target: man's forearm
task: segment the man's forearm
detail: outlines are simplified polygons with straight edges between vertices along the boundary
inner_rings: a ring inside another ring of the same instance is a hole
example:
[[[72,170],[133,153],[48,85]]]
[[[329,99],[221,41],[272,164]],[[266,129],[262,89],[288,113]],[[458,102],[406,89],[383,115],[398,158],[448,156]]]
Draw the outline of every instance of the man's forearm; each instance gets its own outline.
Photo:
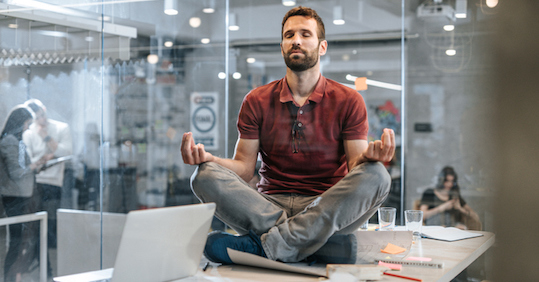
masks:
[[[254,173],[254,169],[250,169],[249,166],[242,161],[231,159],[220,158],[213,155],[213,159],[211,161],[231,170],[240,176],[243,180],[247,182],[250,181]]]

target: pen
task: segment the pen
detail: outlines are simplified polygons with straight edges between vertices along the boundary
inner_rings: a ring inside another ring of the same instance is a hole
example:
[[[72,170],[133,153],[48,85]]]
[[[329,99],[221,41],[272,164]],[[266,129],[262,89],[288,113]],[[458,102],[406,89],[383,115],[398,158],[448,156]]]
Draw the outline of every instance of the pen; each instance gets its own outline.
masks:
[[[406,276],[399,275],[387,272],[382,273],[385,275],[392,276],[400,278],[407,279],[415,281],[422,281],[422,279],[415,278]]]
[[[202,269],[202,271],[206,271],[210,263],[208,262],[206,262],[206,263]]]

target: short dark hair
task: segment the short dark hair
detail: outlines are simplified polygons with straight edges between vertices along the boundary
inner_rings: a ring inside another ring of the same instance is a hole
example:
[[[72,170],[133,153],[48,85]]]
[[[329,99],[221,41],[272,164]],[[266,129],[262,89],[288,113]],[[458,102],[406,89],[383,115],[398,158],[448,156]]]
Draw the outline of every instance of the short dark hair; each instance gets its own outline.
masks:
[[[36,99],[30,99],[25,102],[24,105],[28,107],[36,114],[41,110],[45,111],[46,109],[46,108],[42,102],[40,100]]]
[[[310,8],[301,6],[300,6],[293,8],[287,12],[283,19],[282,23],[281,34],[281,41],[283,38],[284,26],[286,22],[290,17],[295,16],[303,16],[308,18],[312,18],[316,20],[318,29],[317,34],[319,41],[325,40],[325,29],[324,24],[321,18],[317,13],[316,11]]]

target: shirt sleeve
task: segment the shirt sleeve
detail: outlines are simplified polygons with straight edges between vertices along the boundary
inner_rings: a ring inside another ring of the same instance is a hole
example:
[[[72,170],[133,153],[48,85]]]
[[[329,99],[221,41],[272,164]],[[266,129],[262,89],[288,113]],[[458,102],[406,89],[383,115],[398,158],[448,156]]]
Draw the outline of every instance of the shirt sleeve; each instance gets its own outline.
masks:
[[[33,172],[30,168],[25,162],[21,163],[19,158],[25,159],[25,153],[24,148],[21,148],[18,141],[13,137],[5,137],[2,141],[0,148],[0,152],[4,159],[5,164],[7,168],[8,175],[12,180],[16,180],[24,178],[33,175]]]
[[[422,198],[420,204],[421,205],[426,205],[430,208],[429,209],[433,207],[434,203],[434,192],[432,189],[428,189],[423,193]]]
[[[350,96],[348,106],[347,115],[343,124],[343,129],[342,134],[344,140],[357,140],[355,139],[367,140],[369,127],[366,106],[363,97],[359,93],[354,91],[350,93]]]
[[[246,139],[259,139],[260,133],[260,118],[258,115],[262,112],[257,104],[256,100],[251,93],[246,95],[242,103],[239,114],[238,119],[237,126],[239,133],[239,138]]]
[[[72,153],[72,138],[69,127],[68,128],[67,124],[59,131],[58,136],[58,140],[55,140],[58,142],[58,146],[54,154],[57,157],[61,157],[69,155],[73,154]]]

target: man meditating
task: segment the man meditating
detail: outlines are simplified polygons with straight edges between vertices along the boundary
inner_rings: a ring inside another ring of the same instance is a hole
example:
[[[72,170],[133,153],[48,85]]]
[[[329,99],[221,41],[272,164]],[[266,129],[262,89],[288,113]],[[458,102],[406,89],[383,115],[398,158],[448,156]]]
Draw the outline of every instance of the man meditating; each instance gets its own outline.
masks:
[[[325,263],[355,263],[357,243],[353,232],[373,215],[388,195],[391,181],[388,172],[380,162],[391,161],[395,150],[395,138],[393,130],[385,128],[380,140],[367,142],[368,126],[366,105],[358,92],[322,76],[320,72],[320,57],[326,53],[328,45],[322,20],[314,10],[304,7],[290,9],[282,21],[281,50],[287,68],[286,77],[253,90],[245,96],[237,122],[239,134],[233,159],[223,159],[206,152],[202,144],[196,144],[191,133],[184,133],[181,148],[184,163],[199,166],[191,178],[192,190],[202,202],[213,202],[217,204],[216,216],[237,232],[239,236],[220,231],[212,232],[208,237],[204,253],[210,261],[226,264],[232,264],[226,249],[229,248],[284,262],[315,261]],[[246,183],[253,177],[258,156],[261,160],[260,180],[257,184],[258,192]]]

